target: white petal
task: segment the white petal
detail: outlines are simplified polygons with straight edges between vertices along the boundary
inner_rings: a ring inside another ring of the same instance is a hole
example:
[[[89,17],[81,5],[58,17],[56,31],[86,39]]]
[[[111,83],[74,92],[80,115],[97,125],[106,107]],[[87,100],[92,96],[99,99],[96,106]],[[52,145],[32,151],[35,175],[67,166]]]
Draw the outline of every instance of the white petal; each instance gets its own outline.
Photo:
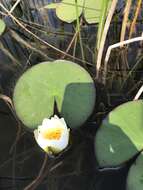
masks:
[[[38,129],[37,129],[35,130],[34,131],[34,136],[37,142],[38,138]]]
[[[61,117],[60,121],[61,121],[63,125],[67,127],[66,123],[63,117],[62,119]]]
[[[45,118],[42,123],[42,126],[46,126],[50,125],[51,120],[46,118]]]
[[[42,139],[39,135],[37,142],[40,147],[44,150],[48,147],[49,147],[49,142],[47,142],[47,139],[46,141],[43,137]]]
[[[65,128],[62,122],[58,119],[56,119],[52,118],[51,121],[51,127],[54,127],[52,126],[57,127]]]
[[[58,119],[60,118],[56,115],[55,114],[53,118]]]
[[[59,118],[55,115],[50,119],[44,119],[42,123],[42,125],[38,126],[38,130],[35,130],[34,133],[35,138],[40,147],[47,152],[49,147],[53,152],[59,152],[66,148],[68,146],[69,140],[69,134],[70,130],[68,129],[65,121],[64,118]],[[54,130],[59,128],[63,129],[62,130],[61,134],[60,139],[46,139],[44,136],[43,138],[43,133],[46,133],[49,129],[54,131]]]

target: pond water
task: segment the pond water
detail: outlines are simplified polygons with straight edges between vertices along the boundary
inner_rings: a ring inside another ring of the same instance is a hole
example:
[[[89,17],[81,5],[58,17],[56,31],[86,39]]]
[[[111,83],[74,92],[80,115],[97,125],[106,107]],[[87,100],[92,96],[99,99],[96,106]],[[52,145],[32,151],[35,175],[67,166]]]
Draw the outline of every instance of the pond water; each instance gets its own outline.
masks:
[[[48,166],[49,173],[37,190],[109,190],[126,190],[126,178],[130,163],[125,164],[122,168],[114,169],[112,168],[104,170],[99,170],[97,165],[94,150],[93,141],[97,126],[92,122],[88,122],[84,130],[80,129],[74,136],[75,140],[71,148],[61,156],[55,159],[49,159]],[[5,103],[1,99],[0,104],[0,152],[0,190],[8,189],[21,190],[35,178],[39,172],[44,159],[44,154],[35,142],[32,134],[23,128],[22,134],[16,146],[12,150],[12,146],[15,141],[17,134],[17,123],[11,112]],[[20,5],[17,10],[18,11],[23,8],[26,11],[22,13],[21,18],[25,23],[32,22],[32,26],[35,27],[38,23],[45,33],[40,34],[42,38],[51,44],[61,49],[65,50],[73,32],[73,27],[70,25],[61,23],[56,17],[54,11],[40,11],[39,8],[47,4],[47,0],[38,1],[34,0],[25,0]],[[1,41],[5,48],[7,48],[16,59],[20,61],[21,66],[14,65],[11,59],[6,56],[4,52],[0,49],[0,90],[6,95],[11,96],[15,82],[19,75],[28,67],[46,59],[44,56],[27,48],[22,44],[17,42],[11,35],[9,30],[1,37]],[[86,24],[83,33],[88,39],[89,44],[92,50],[92,43],[95,39],[96,26],[92,26],[88,27]],[[29,35],[24,33],[16,27],[9,17],[5,17],[5,21],[12,30],[17,32],[25,41],[30,39]],[[44,53],[48,51],[48,55],[52,58],[60,57],[59,55],[42,47],[38,43],[31,40],[31,44],[34,44],[34,47],[40,47]],[[114,96],[115,101],[112,100],[113,106],[109,107],[111,109],[120,103],[128,100],[128,97],[123,98],[120,96]],[[63,38],[61,35],[55,35],[55,29],[57,33],[61,27],[64,32],[71,34]],[[12,0],[2,0],[1,2],[10,9]],[[134,56],[133,50],[130,49],[129,60],[131,64]],[[87,58],[91,63],[94,59],[89,51],[87,54]],[[122,9],[124,1],[119,1],[118,10]],[[111,29],[111,30],[112,38],[116,31]],[[39,26],[36,29],[36,34],[38,34]],[[103,101],[106,101],[106,95],[104,95]],[[120,29],[120,22],[117,29]],[[142,26],[138,29],[142,31]],[[47,33],[51,33],[50,37]],[[141,74],[139,74],[139,78],[141,78]],[[15,14],[20,13],[15,11]],[[137,49],[135,45],[133,48]]]
[[[50,165],[50,171],[45,179],[42,183],[37,189],[40,190],[61,190],[61,186],[63,190],[80,190],[104,190],[108,189],[113,190],[125,190],[126,182],[126,178],[129,167],[130,164],[125,164],[122,168],[116,169],[113,168],[104,170],[98,170],[98,166],[96,162],[95,153],[94,155],[93,139],[88,136],[92,136],[95,131],[95,124],[87,123],[86,129],[82,131],[82,135],[78,132],[76,132],[74,143],[71,148],[57,159],[50,159],[47,164]],[[27,131],[23,131],[22,135],[19,140],[17,144],[16,148],[12,149],[12,146],[15,141],[17,133],[17,123],[12,115],[10,111],[3,101],[0,101],[0,124],[1,128],[0,139],[0,148],[1,152],[0,157],[0,189],[17,189],[21,190],[35,178],[39,172],[44,159],[44,154],[35,142],[32,133]]]

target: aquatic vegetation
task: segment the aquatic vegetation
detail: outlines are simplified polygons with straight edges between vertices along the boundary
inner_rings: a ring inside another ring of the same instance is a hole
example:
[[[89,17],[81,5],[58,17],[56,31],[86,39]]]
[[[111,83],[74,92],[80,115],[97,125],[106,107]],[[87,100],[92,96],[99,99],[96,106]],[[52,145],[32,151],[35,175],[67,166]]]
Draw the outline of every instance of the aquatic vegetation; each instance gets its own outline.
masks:
[[[59,153],[65,149],[68,146],[69,142],[69,135],[70,129],[68,129],[68,128],[64,119],[65,118],[58,118],[58,116],[54,115],[54,117],[50,118],[51,119],[46,118],[43,120],[42,125],[41,125],[37,127],[39,128],[34,130],[34,135],[37,142],[42,149],[49,154],[55,154]]]
[[[41,124],[44,118],[50,118],[54,113],[54,105],[56,102],[58,111],[65,120],[67,124],[70,128],[76,128],[81,126],[88,118],[91,114],[94,108],[95,102],[95,86],[93,81],[91,77],[85,69],[78,65],[72,62],[64,60],[59,60],[52,62],[44,62],[32,67],[32,68],[27,70],[20,78],[17,82],[16,86],[14,90],[13,99],[16,112],[21,121],[28,127],[31,129],[34,129]]]
[[[102,124],[99,128],[96,135],[95,142],[95,147],[96,157],[101,168],[102,167],[115,167],[120,165],[126,162],[130,159],[132,158],[139,153],[140,153],[134,165],[131,167],[127,181],[127,189],[130,190],[139,190],[143,189],[143,185],[142,180],[143,172],[141,163],[143,163],[143,158],[142,154],[143,146],[143,100],[140,100],[136,101],[131,101],[126,103],[119,106],[109,113],[107,117],[103,120]]]
[[[78,7],[78,14],[79,18],[83,13],[85,19],[87,23],[91,24],[95,23],[99,23],[100,22],[100,18],[101,14],[104,10],[103,10],[105,7],[103,6],[105,2],[106,3],[107,5],[106,7],[107,8],[106,15],[107,15],[108,10],[110,6],[111,0],[107,1],[102,0],[101,1],[95,0],[69,0],[63,0],[59,3],[52,3],[45,6],[45,8],[50,9],[56,9],[56,14],[58,18],[65,22],[71,23],[72,22],[76,20],[77,20],[76,7]],[[106,2],[109,2],[107,3]],[[103,17],[102,18],[103,20]]]
[[[46,189],[66,189],[99,190],[112,189],[125,190],[125,181],[127,190],[143,190],[143,133],[142,129],[143,101],[137,99],[141,96],[142,90],[138,90],[142,84],[142,46],[138,42],[143,40],[142,33],[142,0],[134,2],[130,0],[124,1],[112,0],[31,0],[18,1],[8,0],[2,0],[0,3],[1,24],[0,31],[1,38],[0,43],[0,56],[2,56],[0,61],[0,80],[2,80],[0,86],[1,93],[0,98],[11,108],[7,110],[1,106],[1,131],[2,137],[0,143],[2,156],[0,158],[1,167],[7,176],[12,176],[12,188],[20,188],[26,190],[31,189],[44,188],[42,183],[46,184]],[[26,187],[28,176],[38,176],[32,182],[30,186]],[[10,109],[15,118],[13,119],[9,113]],[[9,74],[9,68],[12,69],[12,74]],[[6,158],[5,153],[8,154],[8,163]],[[4,119],[7,124],[2,125]],[[92,145],[95,143],[95,151]],[[23,184],[23,176],[26,182]],[[18,80],[14,83],[16,79],[20,75]],[[95,155],[99,164],[97,165]],[[19,184],[21,179],[23,185]],[[128,45],[135,42],[137,42],[133,45]],[[70,61],[62,60],[67,58]],[[12,143],[12,146],[9,153],[9,149]],[[132,101],[134,96],[136,101]],[[5,148],[4,143],[9,148]],[[79,181],[79,186],[75,183]],[[37,187],[40,183],[42,187]],[[100,171],[99,166],[103,168]],[[121,105],[124,102],[128,102]]]

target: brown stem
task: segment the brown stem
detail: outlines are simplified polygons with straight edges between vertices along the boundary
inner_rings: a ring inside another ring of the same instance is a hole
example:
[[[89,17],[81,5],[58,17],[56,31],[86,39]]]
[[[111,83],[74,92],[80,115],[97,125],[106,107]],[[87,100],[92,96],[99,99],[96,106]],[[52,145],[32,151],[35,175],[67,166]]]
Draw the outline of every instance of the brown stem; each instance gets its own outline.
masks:
[[[46,152],[45,156],[42,166],[38,175],[35,180],[32,181],[29,185],[24,188],[24,190],[35,190],[40,184],[43,180],[46,175],[47,175],[47,171],[45,172],[44,172],[47,162],[48,158],[48,154]]]
[[[139,0],[136,8],[135,15],[131,24],[129,35],[129,40],[131,38],[135,28],[135,23],[136,25],[137,20],[141,7],[142,0]]]

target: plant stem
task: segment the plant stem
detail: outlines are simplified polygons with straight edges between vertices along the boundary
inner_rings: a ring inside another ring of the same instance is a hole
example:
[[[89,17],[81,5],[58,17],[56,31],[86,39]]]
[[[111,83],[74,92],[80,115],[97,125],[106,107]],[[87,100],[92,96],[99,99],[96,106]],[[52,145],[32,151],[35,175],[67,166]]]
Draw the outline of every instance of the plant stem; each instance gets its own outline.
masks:
[[[97,56],[96,71],[96,77],[98,80],[99,76],[99,72],[101,68],[101,64],[103,53],[105,43],[107,34],[109,29],[110,24],[114,13],[115,11],[118,0],[113,0],[111,6],[111,7],[108,14],[105,24],[103,32],[101,39],[101,41],[98,54]]]
[[[135,15],[131,24],[129,35],[129,40],[131,38],[135,28],[135,23],[136,25],[137,20],[141,7],[142,0],[138,0],[138,3],[136,8]]]
[[[106,81],[107,70],[107,66],[110,56],[112,50],[121,46],[136,42],[141,41],[143,41],[143,35],[139,37],[138,37],[123,41],[124,42],[120,42],[112,45],[108,47],[108,49],[106,53],[104,64],[104,70],[103,81],[104,85]]]
[[[77,0],[75,0],[76,10],[76,16],[77,24],[76,29],[76,33],[78,33],[80,46],[81,50],[82,60],[85,61],[84,52],[82,40],[81,34],[80,23],[79,14]]]
[[[104,0],[106,1],[102,1],[102,8],[100,16],[100,21],[98,26],[97,39],[96,47],[97,51],[99,50],[101,39],[103,31],[106,18],[108,8],[109,2],[108,0]]]
[[[143,92],[143,84],[137,93],[134,99],[134,100],[138,100],[139,98]]]
[[[132,2],[132,0],[127,0],[126,6],[124,10],[124,18],[123,19],[121,32],[120,41],[121,42],[125,40],[126,29],[128,21],[129,14]]]
[[[45,177],[44,172],[47,162],[48,158],[48,154],[46,152],[45,155],[44,161],[41,168],[39,173],[35,180],[30,183],[29,185],[24,188],[24,190],[32,190],[37,189],[37,187],[42,181],[44,177]]]

